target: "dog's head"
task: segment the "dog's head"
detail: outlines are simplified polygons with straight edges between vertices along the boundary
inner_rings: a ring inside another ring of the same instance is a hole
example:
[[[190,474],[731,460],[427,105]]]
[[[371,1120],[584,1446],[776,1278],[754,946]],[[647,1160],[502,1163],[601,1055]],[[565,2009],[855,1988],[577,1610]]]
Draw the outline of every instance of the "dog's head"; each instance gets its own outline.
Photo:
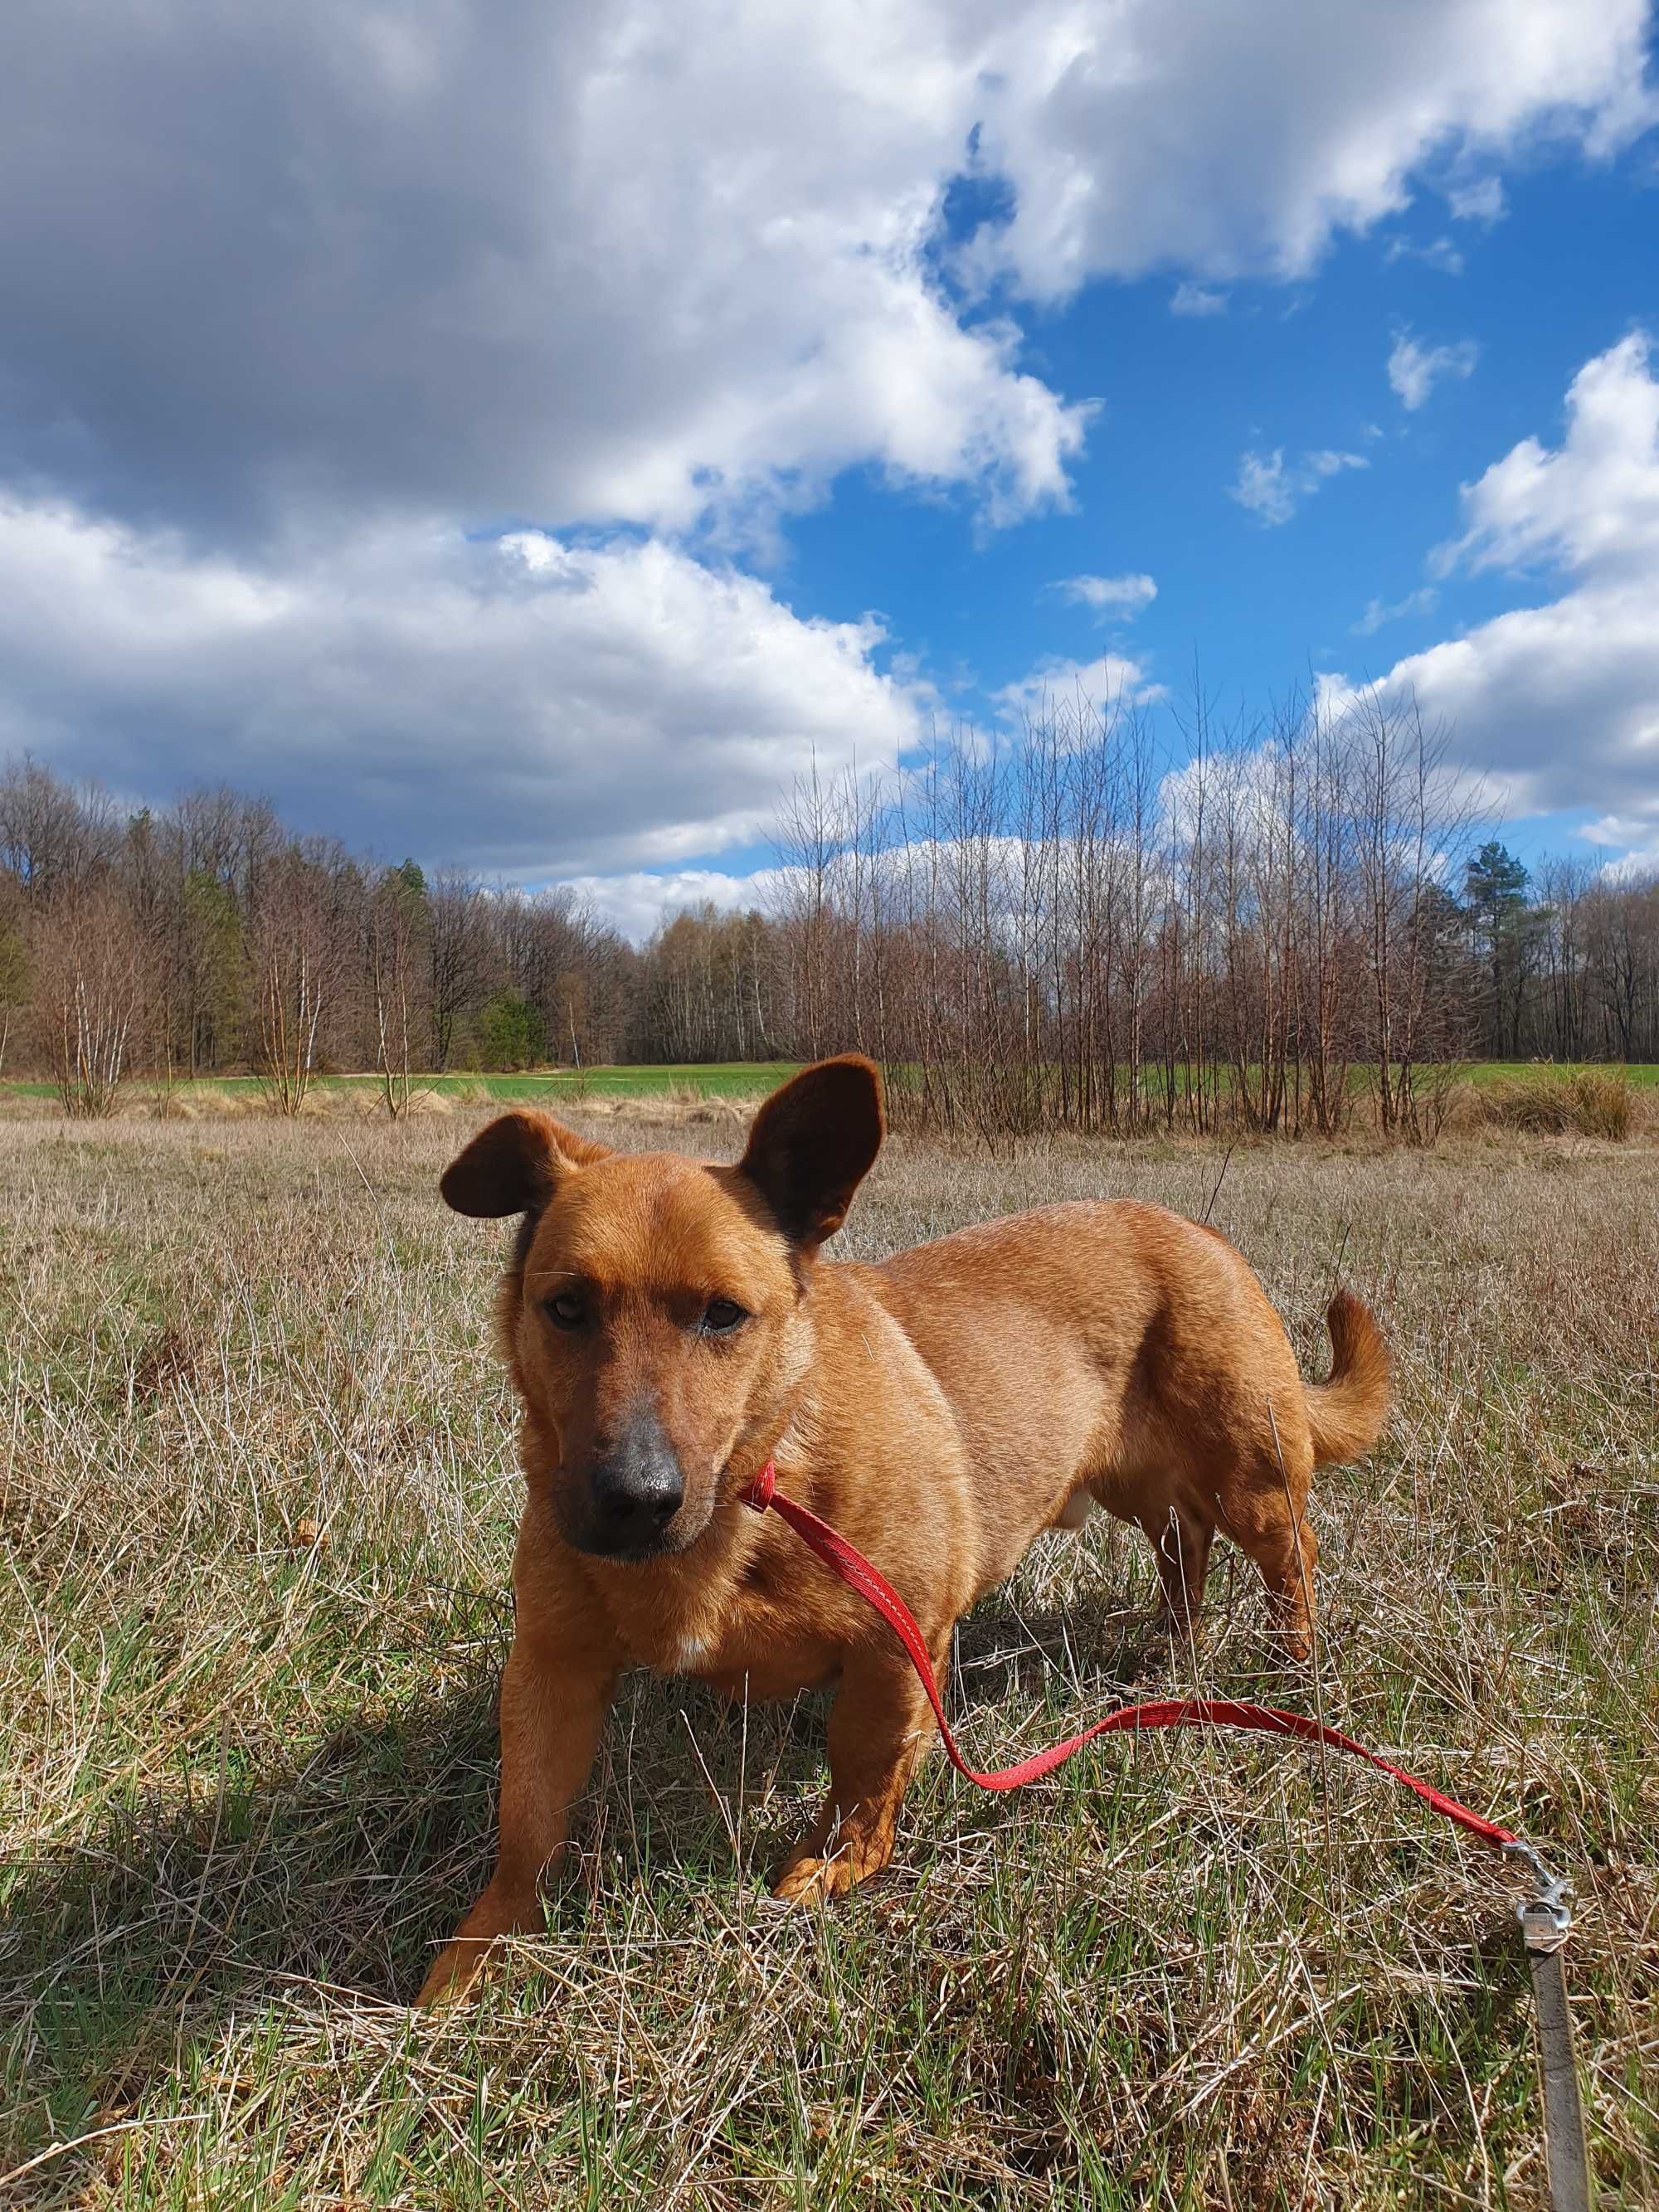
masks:
[[[508,1112],[486,1127],[446,1170],[440,1188],[451,1207],[471,1217],[525,1216],[502,1294],[501,1320],[514,1381],[554,1462],[546,1471],[555,1519],[567,1542],[598,1557],[638,1559],[687,1549],[707,1528],[732,1455],[751,1439],[775,1434],[802,1378],[806,1352],[798,1314],[815,1254],[839,1227],[881,1144],[884,1127],[879,1078],[869,1060],[850,1055],[811,1066],[764,1102],[737,1167],[708,1165],[675,1154],[623,1154],[580,1137],[539,1113]]]

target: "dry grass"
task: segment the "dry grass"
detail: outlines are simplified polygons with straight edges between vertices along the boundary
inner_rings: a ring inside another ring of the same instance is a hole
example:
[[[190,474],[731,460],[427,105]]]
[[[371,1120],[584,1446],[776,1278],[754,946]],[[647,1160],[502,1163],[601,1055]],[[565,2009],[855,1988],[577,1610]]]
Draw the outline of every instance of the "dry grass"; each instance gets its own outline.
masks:
[[[1637,1094],[1627,1076],[1618,1069],[1594,1067],[1564,1076],[1521,1076],[1504,1078],[1467,1093],[1468,1115],[1472,1123],[1533,1134],[1577,1135],[1625,1142],[1637,1131],[1640,1116]]]
[[[416,1078],[402,1116],[406,1119],[448,1121],[456,1115],[520,1103],[598,1123],[617,1120],[647,1124],[660,1131],[686,1127],[745,1128],[759,1102],[759,1095],[712,1092],[692,1084],[670,1085],[648,1092],[583,1091],[572,1085],[547,1098],[493,1099],[486,1082],[445,1078],[427,1081]],[[122,1085],[102,1121],[278,1122],[283,1118],[267,1093],[252,1085],[234,1089],[213,1081],[165,1086],[140,1083]],[[307,1092],[296,1120],[382,1126],[389,1120],[381,1091],[371,1083],[319,1082]],[[0,1088],[0,1121],[33,1121],[56,1111],[38,1098]]]
[[[912,1793],[893,1875],[825,1917],[776,1915],[760,1878],[820,1786],[822,1706],[741,1717],[686,1685],[627,1684],[550,1929],[472,2015],[417,2023],[399,2005],[487,1868],[494,1768],[492,1686],[510,1628],[503,1589],[518,1487],[487,1319],[500,1237],[444,1213],[434,1179],[476,1116],[440,1126],[10,1122],[0,1158],[5,1291],[0,1702],[8,1731],[0,1903],[1,2168],[72,2142],[9,2184],[15,2201],[106,2207],[1199,2207],[1536,2204],[1540,2185],[1529,2011],[1505,1887],[1487,1856],[1364,1772],[1249,1739],[1115,1744],[1013,1800],[979,1798],[937,1765]],[[1212,1216],[1251,1255],[1310,1359],[1335,1267],[1374,1297],[1400,1352],[1400,1411],[1376,1466],[1322,1479],[1326,1635],[1314,1680],[1271,1672],[1253,1580],[1223,1548],[1202,1645],[1170,1654],[1147,1638],[1152,1576],[1140,1540],[1097,1517],[1083,1540],[1052,1538],[963,1632],[957,1698],[968,1742],[988,1759],[1014,1755],[1127,1692],[1164,1680],[1304,1704],[1528,1831],[1581,1881],[1583,1923],[1571,1952],[1597,2166],[1620,2203],[1653,2190],[1659,1964],[1655,1289],[1659,1273],[1659,1154],[1488,1139],[1423,1154],[1239,1148],[1037,1146],[1004,1163],[896,1145],[843,1240],[869,1255],[994,1212],[1070,1193],[1133,1193]],[[611,1118],[613,1142],[651,1142],[651,1127]]]

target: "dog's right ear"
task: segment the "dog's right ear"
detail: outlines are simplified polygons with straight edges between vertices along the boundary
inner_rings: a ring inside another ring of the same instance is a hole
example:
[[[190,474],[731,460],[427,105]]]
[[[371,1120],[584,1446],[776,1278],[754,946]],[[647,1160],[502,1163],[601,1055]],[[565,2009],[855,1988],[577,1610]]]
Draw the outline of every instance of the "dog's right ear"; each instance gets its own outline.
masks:
[[[610,1147],[581,1138],[544,1115],[514,1110],[497,1118],[479,1133],[443,1173],[439,1189],[449,1207],[470,1217],[492,1218],[520,1212],[538,1213],[550,1200],[562,1176],[609,1157]]]
[[[739,1170],[758,1187],[787,1237],[808,1255],[840,1228],[859,1184],[876,1158],[885,1132],[880,1079],[876,1066],[861,1055],[848,1054],[811,1065],[766,1099],[756,1117]]]

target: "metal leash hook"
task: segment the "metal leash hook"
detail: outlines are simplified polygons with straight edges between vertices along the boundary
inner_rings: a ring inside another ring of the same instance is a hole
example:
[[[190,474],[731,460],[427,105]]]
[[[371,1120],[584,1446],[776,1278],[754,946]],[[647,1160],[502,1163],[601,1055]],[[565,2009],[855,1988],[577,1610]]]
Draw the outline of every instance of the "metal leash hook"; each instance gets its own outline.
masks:
[[[1515,1906],[1528,1951],[1548,1954],[1560,1949],[1569,1938],[1574,1920],[1570,1903],[1574,1892],[1568,1875],[1553,1874],[1534,1845],[1517,1838],[1503,1845],[1504,1856],[1520,1860],[1526,1866],[1538,1886],[1534,1895]]]
[[[1504,1856],[1523,1863],[1537,1885],[1534,1894],[1516,1906],[1533,1982],[1539,2031],[1547,2172],[1553,2212],[1593,2212],[1594,2193],[1584,2127],[1563,1954],[1572,1929],[1571,1885],[1567,1875],[1553,1874],[1533,1845],[1517,1839],[1504,1844]]]

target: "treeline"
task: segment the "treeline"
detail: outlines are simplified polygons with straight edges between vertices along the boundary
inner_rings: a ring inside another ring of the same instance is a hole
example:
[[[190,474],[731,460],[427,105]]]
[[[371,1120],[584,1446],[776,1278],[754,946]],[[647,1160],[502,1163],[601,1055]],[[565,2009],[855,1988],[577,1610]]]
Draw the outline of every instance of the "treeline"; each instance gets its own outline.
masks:
[[[1659,1056],[1659,886],[1555,863],[1539,881],[1477,825],[1437,732],[1425,728],[1413,702],[1367,693],[1341,700],[1291,698],[1267,719],[1219,725],[1201,696],[1175,714],[1182,764],[1174,769],[1153,715],[1126,701],[1060,708],[995,745],[968,737],[889,784],[799,785],[781,823],[775,927],[782,960],[771,1025],[802,1054],[856,1044],[895,1067],[930,1121],[992,1135],[1027,1127],[1133,1130],[1147,1125],[1333,1132],[1347,1125],[1362,1097],[1383,1129],[1422,1139],[1439,1126],[1455,1063],[1471,1058],[1638,1060]]]
[[[615,1060],[629,1051],[639,956],[568,893],[491,890],[456,870],[377,866],[331,839],[292,836],[267,803],[222,789],[191,793],[164,810],[124,812],[101,789],[74,787],[25,758],[0,771],[0,1067],[49,1071],[71,1111],[106,1111],[122,1079],[136,1073],[165,1081],[246,1071],[262,1076],[279,1109],[298,1112],[315,1077],[329,1071],[376,1073],[390,1112],[407,1106],[414,1077],[425,1072]]]
[[[133,813],[25,757],[0,770],[0,1072],[50,1072],[71,1111],[106,1111],[122,1080],[257,1073],[279,1109],[296,1112],[319,1073],[374,1071],[393,1115],[428,1071],[802,1058],[855,1047],[888,1065],[901,1108],[984,1136],[1040,1127],[1340,1129],[1364,1097],[1385,1130],[1431,1134],[1459,1060],[1659,1060],[1659,885],[1555,862],[1537,880],[1474,822],[1412,704],[1365,695],[1340,704],[1292,699],[1265,722],[1218,723],[1202,699],[1175,713],[1180,767],[1152,712],[1123,702],[1061,708],[995,742],[968,733],[893,779],[808,780],[783,806],[763,912],[680,914],[636,949],[565,890],[526,895],[450,869],[376,864],[331,839],[295,836],[264,801],[217,789]]]

